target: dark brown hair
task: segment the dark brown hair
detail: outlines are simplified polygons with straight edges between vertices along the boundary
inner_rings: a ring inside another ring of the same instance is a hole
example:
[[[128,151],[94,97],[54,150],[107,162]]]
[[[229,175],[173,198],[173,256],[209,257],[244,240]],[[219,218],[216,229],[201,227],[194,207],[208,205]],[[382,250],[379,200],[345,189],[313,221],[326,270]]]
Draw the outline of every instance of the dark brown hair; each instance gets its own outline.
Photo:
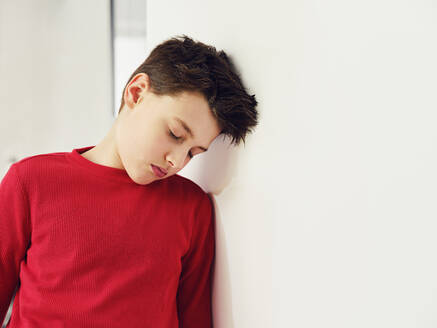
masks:
[[[254,95],[249,95],[243,85],[238,72],[226,53],[222,51],[217,51],[215,47],[195,41],[186,35],[181,35],[167,40],[155,47],[144,62],[130,76],[123,90],[123,95],[130,80],[138,73],[145,73],[149,76],[153,94],[162,95],[176,95],[184,91],[199,92],[204,95],[214,116],[217,120],[222,134],[231,137],[231,143],[238,145],[241,141],[245,142],[245,137],[258,123],[257,101]],[[122,96],[119,114],[125,104]]]

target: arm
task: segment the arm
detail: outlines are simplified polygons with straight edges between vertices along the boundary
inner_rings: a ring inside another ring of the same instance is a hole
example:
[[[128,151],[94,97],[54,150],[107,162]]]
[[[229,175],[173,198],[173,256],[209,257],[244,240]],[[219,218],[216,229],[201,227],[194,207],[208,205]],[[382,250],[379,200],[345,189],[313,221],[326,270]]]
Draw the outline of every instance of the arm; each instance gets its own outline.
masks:
[[[19,272],[20,264],[25,256],[30,239],[29,210],[27,199],[18,176],[16,164],[12,164],[0,183],[0,324],[4,320],[19,278]]]
[[[213,207],[208,195],[204,195],[195,216],[190,246],[189,250],[182,259],[182,270],[180,278],[177,296],[177,300],[179,323],[180,328],[212,328],[212,307],[211,303],[212,277],[212,273],[215,251],[215,235]]]

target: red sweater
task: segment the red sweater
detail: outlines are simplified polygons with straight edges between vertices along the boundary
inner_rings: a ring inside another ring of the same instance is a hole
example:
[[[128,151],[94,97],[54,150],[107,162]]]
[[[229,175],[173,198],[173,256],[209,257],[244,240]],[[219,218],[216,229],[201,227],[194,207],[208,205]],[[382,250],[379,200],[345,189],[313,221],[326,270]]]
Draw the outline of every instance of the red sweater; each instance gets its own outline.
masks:
[[[12,164],[0,183],[0,325],[6,313],[15,289],[19,283],[8,328],[44,327],[57,328],[63,327],[184,328],[212,328],[211,285],[215,249],[214,238],[214,213],[210,198],[199,186],[190,180],[178,175],[146,185],[139,185],[132,181],[125,170],[100,165],[86,159],[79,154],[93,147],[76,148],[71,152],[61,152],[30,156]]]

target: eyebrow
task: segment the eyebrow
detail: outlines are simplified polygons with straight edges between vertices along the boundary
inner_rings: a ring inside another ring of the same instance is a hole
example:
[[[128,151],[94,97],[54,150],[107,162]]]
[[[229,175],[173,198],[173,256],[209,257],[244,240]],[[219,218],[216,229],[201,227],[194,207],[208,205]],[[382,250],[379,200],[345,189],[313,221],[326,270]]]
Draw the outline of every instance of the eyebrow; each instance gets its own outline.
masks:
[[[194,135],[191,129],[190,128],[183,120],[178,117],[174,117],[174,119],[180,123],[188,134],[193,138],[194,138]],[[205,152],[208,151],[208,148],[203,147],[199,146],[197,147],[200,148]]]

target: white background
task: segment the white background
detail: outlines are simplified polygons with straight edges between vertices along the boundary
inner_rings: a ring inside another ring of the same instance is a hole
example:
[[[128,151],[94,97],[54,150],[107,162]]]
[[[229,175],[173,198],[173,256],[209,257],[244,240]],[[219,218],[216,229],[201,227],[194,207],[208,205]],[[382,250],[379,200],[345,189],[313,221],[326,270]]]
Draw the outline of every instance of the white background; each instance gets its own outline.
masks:
[[[109,127],[113,118],[111,90],[112,91],[110,21],[110,6],[108,0],[60,0],[0,0],[0,174],[5,173],[11,163],[24,157],[48,152],[71,151],[72,149],[96,144],[104,135]]]
[[[436,99],[437,75],[437,6],[435,1],[412,0],[326,1],[306,0],[257,2],[253,1],[178,1],[155,0],[147,2],[147,50],[171,36],[184,33],[224,50],[233,58],[250,92],[256,94],[259,103],[260,125],[243,147],[227,148],[227,140],[217,139],[210,150],[182,171],[214,195],[216,206],[216,234],[217,246],[214,285],[214,322],[216,328],[329,328],[437,327],[437,204],[437,160]],[[24,1],[26,5],[18,9],[0,1],[0,92],[2,157],[71,149],[96,143],[110,127],[113,97],[110,93],[109,31],[106,13],[106,1],[81,1]],[[55,19],[64,30],[44,24]]]

